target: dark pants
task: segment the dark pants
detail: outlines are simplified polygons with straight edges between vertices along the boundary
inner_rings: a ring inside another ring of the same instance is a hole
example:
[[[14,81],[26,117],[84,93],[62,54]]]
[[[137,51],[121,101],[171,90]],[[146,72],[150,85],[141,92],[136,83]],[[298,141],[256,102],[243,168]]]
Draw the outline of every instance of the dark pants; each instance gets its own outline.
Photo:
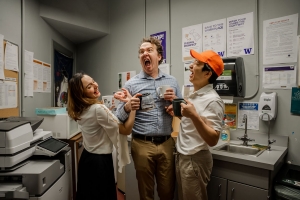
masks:
[[[96,154],[90,153],[84,149],[81,156],[79,161],[77,189],[76,200],[117,200],[115,180],[114,177],[114,169],[113,165],[112,154]]]

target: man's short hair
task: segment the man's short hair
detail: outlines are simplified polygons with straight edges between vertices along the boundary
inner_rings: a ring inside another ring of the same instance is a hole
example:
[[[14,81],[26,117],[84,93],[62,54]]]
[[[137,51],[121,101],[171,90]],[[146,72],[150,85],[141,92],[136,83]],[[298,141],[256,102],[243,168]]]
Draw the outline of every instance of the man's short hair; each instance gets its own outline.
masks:
[[[206,63],[204,63],[204,68],[203,66],[202,71],[208,71],[212,72],[212,74],[208,81],[209,81],[210,84],[214,83],[218,77],[219,76],[215,73],[214,69],[213,71],[212,68]]]

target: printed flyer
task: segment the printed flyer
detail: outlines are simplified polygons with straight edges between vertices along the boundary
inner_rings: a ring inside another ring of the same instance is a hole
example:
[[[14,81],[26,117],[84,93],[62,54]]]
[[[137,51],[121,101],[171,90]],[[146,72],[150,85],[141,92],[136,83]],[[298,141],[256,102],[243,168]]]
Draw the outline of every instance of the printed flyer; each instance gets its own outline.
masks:
[[[236,125],[237,113],[237,105],[235,104],[225,104],[225,123],[232,129],[236,129]]]

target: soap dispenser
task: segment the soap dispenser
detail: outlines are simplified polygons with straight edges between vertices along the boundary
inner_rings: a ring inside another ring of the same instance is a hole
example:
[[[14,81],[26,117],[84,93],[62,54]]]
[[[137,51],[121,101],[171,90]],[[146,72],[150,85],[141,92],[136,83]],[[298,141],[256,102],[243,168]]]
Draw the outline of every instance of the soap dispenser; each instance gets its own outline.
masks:
[[[259,106],[259,118],[264,121],[272,120],[276,118],[277,112],[277,96],[276,92],[273,92],[269,93],[263,92],[260,97]]]
[[[229,126],[225,123],[226,117],[226,116],[225,114],[222,122],[222,125],[223,123],[220,136],[222,141],[226,141],[229,142],[230,140],[230,126]]]

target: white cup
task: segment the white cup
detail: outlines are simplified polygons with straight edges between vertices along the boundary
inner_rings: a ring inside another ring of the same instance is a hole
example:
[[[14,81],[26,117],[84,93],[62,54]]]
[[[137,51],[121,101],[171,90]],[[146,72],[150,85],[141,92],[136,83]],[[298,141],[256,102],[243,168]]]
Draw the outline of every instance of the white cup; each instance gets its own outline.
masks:
[[[164,94],[165,94],[167,89],[171,89],[171,86],[169,85],[163,85],[159,87],[157,87],[156,91],[157,89],[157,93],[160,98],[164,98]]]

